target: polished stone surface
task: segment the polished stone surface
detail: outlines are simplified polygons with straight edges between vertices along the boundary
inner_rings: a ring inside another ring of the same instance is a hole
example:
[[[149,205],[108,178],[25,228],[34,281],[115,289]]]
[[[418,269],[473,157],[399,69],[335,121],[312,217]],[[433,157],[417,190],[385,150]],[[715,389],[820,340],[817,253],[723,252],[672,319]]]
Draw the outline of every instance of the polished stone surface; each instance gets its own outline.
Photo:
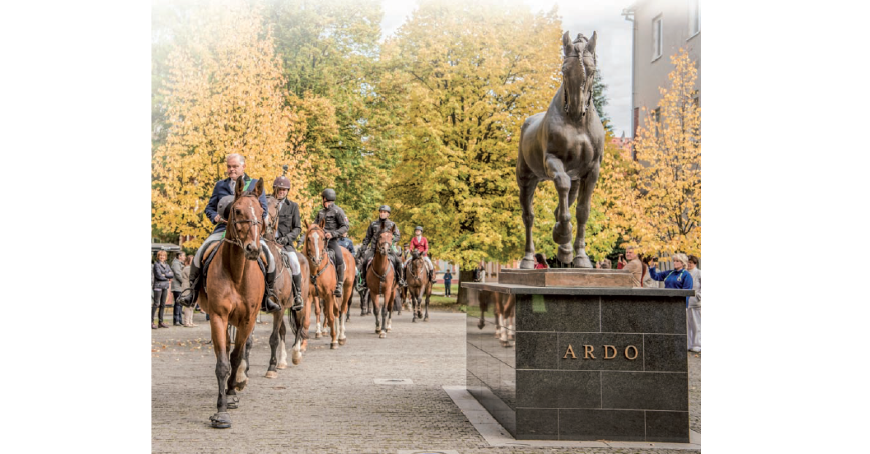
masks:
[[[495,305],[490,303],[483,314],[471,309],[467,320],[467,386],[470,394],[517,439],[554,440],[607,440],[687,443],[689,439],[688,406],[688,364],[686,352],[685,290],[670,294],[644,289],[566,289],[572,292],[528,294],[517,286],[468,284],[470,307],[479,309],[479,300],[490,301],[489,288],[516,298],[515,314],[501,314],[515,329],[503,328],[506,337],[497,336]]]

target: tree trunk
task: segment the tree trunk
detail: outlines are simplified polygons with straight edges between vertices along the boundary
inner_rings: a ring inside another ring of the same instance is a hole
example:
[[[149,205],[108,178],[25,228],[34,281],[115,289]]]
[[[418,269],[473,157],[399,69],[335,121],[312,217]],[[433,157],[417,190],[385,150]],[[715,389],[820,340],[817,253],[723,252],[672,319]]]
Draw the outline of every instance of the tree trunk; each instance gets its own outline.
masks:
[[[468,293],[467,289],[463,288],[461,284],[464,282],[473,282],[473,270],[466,271],[461,269],[459,273],[458,296],[457,301],[459,306],[464,305],[468,306]]]

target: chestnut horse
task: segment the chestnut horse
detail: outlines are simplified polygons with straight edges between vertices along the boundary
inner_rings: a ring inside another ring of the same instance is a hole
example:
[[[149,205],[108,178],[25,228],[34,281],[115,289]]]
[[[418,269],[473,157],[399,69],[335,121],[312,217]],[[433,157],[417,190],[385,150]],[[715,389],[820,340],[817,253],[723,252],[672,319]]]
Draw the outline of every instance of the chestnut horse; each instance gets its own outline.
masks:
[[[236,388],[240,391],[247,385],[248,355],[252,342],[251,336],[265,291],[265,279],[256,259],[261,255],[260,244],[263,211],[258,199],[263,192],[263,182],[259,178],[253,191],[237,191],[229,213],[225,238],[220,245],[208,270],[206,282],[199,294],[199,304],[203,311],[209,315],[212,341],[217,363],[215,371],[219,392],[217,406],[218,412],[210,418],[213,428],[229,428],[231,424],[228,412],[228,395],[235,395]],[[229,325],[237,327],[232,354],[228,361],[229,349],[227,334]],[[245,183],[242,176],[236,182],[236,188],[243,188]],[[236,398],[230,407],[235,408]]]
[[[309,292],[309,298],[315,307],[318,324],[318,332],[320,327],[319,317],[320,309],[319,304],[314,297],[322,300],[325,317],[324,325],[328,325],[330,329],[331,343],[330,349],[336,349],[340,345],[346,345],[345,324],[344,316],[348,310],[356,271],[355,261],[350,251],[342,247],[339,248],[343,255],[345,266],[345,277],[343,285],[341,301],[337,301],[333,294],[337,281],[336,268],[333,262],[329,259],[326,246],[328,241],[324,228],[325,220],[317,224],[306,225],[306,233],[303,253],[307,259],[311,275],[312,288]],[[310,316],[310,305],[307,303],[302,315],[305,319]]]
[[[396,288],[397,284],[396,273],[389,255],[389,251],[392,246],[394,233],[390,231],[382,231],[377,238],[375,253],[366,274],[367,293],[371,299],[376,323],[375,332],[381,338],[386,338],[387,333],[391,330],[391,317],[396,295]],[[383,305],[379,304],[381,295],[385,296]]]
[[[555,212],[556,222],[552,232],[553,241],[558,244],[557,259],[563,263],[570,263],[579,268],[591,268],[592,264],[585,251],[585,228],[589,216],[592,194],[598,178],[604,149],[605,131],[593,103],[593,86],[597,60],[595,50],[597,38],[596,32],[588,40],[581,34],[572,42],[567,31],[562,38],[564,56],[562,67],[562,84],[551,101],[547,111],[536,114],[526,119],[521,128],[516,173],[526,237],[525,252],[519,268],[531,270],[535,266],[533,237],[534,213],[532,204],[536,187],[540,181],[553,180],[558,194],[558,205]],[[572,231],[570,208],[577,200],[576,215],[578,224],[573,249],[570,243]]]
[[[271,354],[269,367],[266,373],[266,378],[277,378],[277,369],[287,369],[286,336],[286,327],[283,316],[285,312],[293,303],[292,279],[291,270],[285,267],[281,255],[282,246],[275,241],[275,235],[278,225],[278,199],[267,195],[267,203],[270,222],[267,226],[264,236],[272,254],[276,261],[276,277],[274,289],[278,297],[278,302],[283,310],[273,313],[273,322],[270,343]],[[301,343],[307,336],[307,331],[302,330],[302,323],[296,312],[290,310],[289,317],[289,324],[294,335],[293,352],[293,364],[298,365],[301,361]],[[308,298],[309,287],[308,282],[309,272],[308,263],[300,253],[294,252],[299,262],[302,279],[301,292],[303,301]]]
[[[417,250],[412,253],[412,259],[408,266],[408,288],[407,292],[411,300],[413,317],[412,322],[416,322],[417,318],[423,318],[424,322],[429,320],[428,309],[432,288],[432,283],[429,279],[428,272],[425,261]],[[425,319],[423,316],[423,298],[425,295]]]

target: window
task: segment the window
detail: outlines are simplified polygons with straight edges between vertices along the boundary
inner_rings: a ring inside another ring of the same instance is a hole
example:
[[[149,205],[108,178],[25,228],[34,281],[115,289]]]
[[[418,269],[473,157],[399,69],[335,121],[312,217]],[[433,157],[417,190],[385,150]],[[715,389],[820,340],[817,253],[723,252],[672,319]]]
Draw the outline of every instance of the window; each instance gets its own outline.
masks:
[[[689,37],[692,37],[700,32],[701,24],[700,0],[689,0]]]
[[[655,124],[653,125],[654,129],[655,135],[658,139],[660,136],[661,112],[661,108],[657,107],[652,113],[652,119]]]
[[[653,35],[652,39],[653,45],[653,60],[654,60],[662,56],[662,32],[663,34],[662,25],[662,19],[661,15],[653,19]]]

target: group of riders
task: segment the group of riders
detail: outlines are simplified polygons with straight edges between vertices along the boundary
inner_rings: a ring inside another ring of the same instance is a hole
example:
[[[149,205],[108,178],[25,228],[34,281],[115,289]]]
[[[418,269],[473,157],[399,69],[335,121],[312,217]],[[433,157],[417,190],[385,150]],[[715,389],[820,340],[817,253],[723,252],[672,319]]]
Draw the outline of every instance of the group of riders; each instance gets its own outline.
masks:
[[[196,253],[190,271],[190,287],[177,300],[183,306],[191,306],[195,304],[202,283],[204,255],[215,242],[222,240],[225,234],[229,210],[235,199],[236,190],[248,191],[254,188],[257,182],[245,173],[245,158],[238,154],[231,154],[226,157],[227,178],[217,182],[205,210],[206,215],[215,225],[214,231],[203,243]],[[281,254],[290,268],[293,284],[293,303],[291,310],[300,310],[303,306],[301,291],[301,270],[296,252],[297,242],[301,229],[299,204],[286,198],[290,188],[290,180],[283,175],[274,180],[272,196],[278,201],[277,215],[278,219],[275,240],[282,247]],[[353,244],[347,237],[349,222],[343,210],[335,204],[336,192],[332,189],[325,189],[321,194],[322,206],[315,219],[315,224],[323,221],[328,250],[332,251],[338,278],[333,295],[342,297],[345,266],[340,247],[347,247],[353,254]],[[357,264],[366,264],[362,267],[357,266],[363,279],[357,279],[358,291],[364,291],[364,275],[374,255],[377,235],[385,231],[393,232],[393,244],[398,244],[400,237],[399,228],[390,220],[391,208],[382,204],[379,208],[379,218],[370,224],[361,247],[355,256]],[[266,258],[264,265],[266,289],[262,303],[262,310],[271,313],[281,309],[274,291],[276,274],[275,259],[272,255],[265,239],[261,237],[261,250]],[[417,251],[425,260],[430,282],[433,278],[434,268],[428,256],[428,240],[422,236],[423,226],[417,226],[409,246],[411,251]],[[405,287],[404,270],[411,258],[407,258],[403,263],[399,253],[395,248],[390,248],[389,256],[401,287]],[[260,194],[259,201],[263,210],[264,224],[269,225],[267,199]],[[244,188],[235,187],[240,175],[244,178]]]

